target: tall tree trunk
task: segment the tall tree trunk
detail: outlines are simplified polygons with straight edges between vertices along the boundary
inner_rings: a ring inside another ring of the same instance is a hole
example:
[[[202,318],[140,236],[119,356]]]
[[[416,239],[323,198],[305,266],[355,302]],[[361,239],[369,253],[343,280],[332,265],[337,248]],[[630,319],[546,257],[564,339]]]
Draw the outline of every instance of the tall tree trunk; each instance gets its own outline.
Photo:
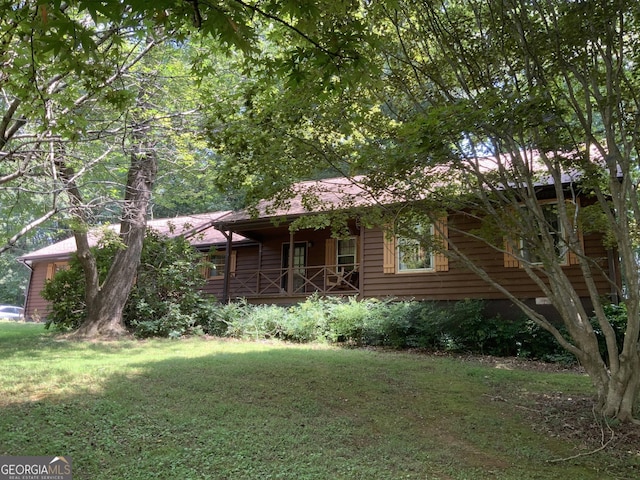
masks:
[[[153,148],[148,148],[148,143],[142,140],[138,144],[139,149],[131,154],[131,164],[128,175],[123,213],[120,230],[120,234],[125,247],[117,252],[103,285],[87,282],[87,316],[75,335],[82,337],[93,337],[97,336],[110,337],[123,335],[126,331],[123,322],[123,310],[135,281],[137,269],[139,264],[146,228],[146,216],[152,190],[157,174],[157,157]],[[144,129],[136,134],[138,137],[145,134]]]
[[[625,422],[633,421],[635,423],[640,423],[634,419],[634,407],[640,380],[638,372],[640,371],[640,356],[636,353],[631,358],[627,358],[621,355],[620,362],[620,367],[617,372],[611,375],[606,398],[602,401],[601,411],[604,417],[609,418],[615,418],[620,421]]]

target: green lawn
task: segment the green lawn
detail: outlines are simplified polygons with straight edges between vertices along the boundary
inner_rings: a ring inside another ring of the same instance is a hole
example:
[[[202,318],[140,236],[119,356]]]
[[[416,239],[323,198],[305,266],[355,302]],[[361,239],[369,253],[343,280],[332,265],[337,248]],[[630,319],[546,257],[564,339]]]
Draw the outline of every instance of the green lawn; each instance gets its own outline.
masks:
[[[590,391],[586,377],[574,374],[549,374],[490,368],[454,359],[411,354],[274,343],[256,343],[209,339],[133,341],[82,343],[57,339],[40,325],[0,322],[0,455],[69,455],[73,458],[74,479],[476,479],[579,479],[634,478],[638,473],[638,462],[610,461],[605,452],[555,464],[547,461],[580,453],[582,446],[534,433],[525,408],[510,402],[495,402],[495,391],[527,391],[580,394]]]

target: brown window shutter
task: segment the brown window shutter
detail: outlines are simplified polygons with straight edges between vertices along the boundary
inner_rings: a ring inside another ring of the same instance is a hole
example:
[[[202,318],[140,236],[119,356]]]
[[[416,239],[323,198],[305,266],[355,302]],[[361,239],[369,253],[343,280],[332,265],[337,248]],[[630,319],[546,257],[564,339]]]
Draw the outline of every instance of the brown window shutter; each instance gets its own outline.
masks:
[[[448,233],[447,216],[440,218],[435,226],[434,233],[434,242],[437,247],[435,255],[435,271],[445,272],[449,270],[448,256],[443,252],[448,250]]]
[[[396,238],[392,231],[386,229],[383,233],[383,273],[387,274],[391,274],[395,273],[396,249]]]
[[[509,268],[518,268],[520,265],[520,263],[514,254],[513,244],[513,240],[506,238],[504,240],[504,252],[503,256],[504,260],[504,267]]]
[[[235,276],[237,268],[237,251],[233,250],[232,249],[230,257],[230,261],[229,272],[231,276]]]
[[[355,236],[356,254],[356,262],[359,266],[362,262],[362,256],[360,240],[360,236]]]
[[[337,262],[337,243],[336,239],[332,238],[328,238],[325,242],[325,265],[330,266],[335,266]]]
[[[209,274],[209,267],[208,263],[210,259],[207,255],[203,255],[201,259],[200,260],[200,265],[198,266],[199,272],[204,279],[208,278]]]
[[[47,266],[46,280],[51,280],[53,277],[55,273],[55,263],[49,263]]]

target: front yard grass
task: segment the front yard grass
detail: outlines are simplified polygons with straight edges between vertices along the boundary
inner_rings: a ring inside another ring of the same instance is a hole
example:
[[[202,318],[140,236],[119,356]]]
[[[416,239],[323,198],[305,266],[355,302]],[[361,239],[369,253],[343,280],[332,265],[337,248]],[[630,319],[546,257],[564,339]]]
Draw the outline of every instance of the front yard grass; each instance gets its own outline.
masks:
[[[639,472],[638,451],[622,458],[605,451],[560,462],[549,462],[586,451],[583,444],[549,436],[533,428],[525,393],[585,396],[591,391],[585,375],[500,369],[458,359],[417,354],[336,348],[322,345],[302,345],[203,338],[82,343],[57,338],[37,324],[0,323],[0,455],[67,455],[73,458],[74,479],[512,479],[575,479],[636,478]],[[504,400],[512,392],[520,403]]]

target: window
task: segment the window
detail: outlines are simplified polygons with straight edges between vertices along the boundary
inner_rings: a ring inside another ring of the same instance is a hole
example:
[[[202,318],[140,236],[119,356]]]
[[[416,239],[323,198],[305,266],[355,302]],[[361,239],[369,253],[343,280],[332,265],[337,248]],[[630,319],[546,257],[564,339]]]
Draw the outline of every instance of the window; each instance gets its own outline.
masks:
[[[568,248],[565,241],[566,236],[558,215],[557,202],[542,204],[542,212],[544,216],[545,222],[548,226],[548,233],[551,237],[554,245],[555,255],[562,263],[566,263]],[[527,261],[531,263],[542,263],[542,259],[539,250],[542,243],[542,233],[538,233],[537,238],[520,238],[520,245],[522,257]]]
[[[355,270],[358,265],[358,236],[339,239],[330,238],[326,240],[325,247],[325,263],[333,269],[334,267],[340,271],[350,271]]]
[[[356,266],[356,254],[357,244],[355,236],[350,238],[337,240],[337,262],[336,262],[339,271],[347,271],[354,270]]]
[[[448,247],[447,237],[448,233],[447,218],[443,217],[436,224],[420,225],[416,227],[416,235],[426,239],[422,242],[415,238],[410,238],[392,234],[388,232],[384,232],[383,267],[383,273],[406,273],[443,272],[449,270],[448,259],[446,251]]]
[[[225,252],[216,252],[211,254],[209,260],[210,264],[209,271],[209,278],[215,278],[224,276],[225,262]]]
[[[396,244],[397,266],[398,272],[428,270],[433,270],[435,261],[433,249],[423,244],[418,240],[414,238],[409,238],[397,236]],[[424,226],[420,225],[417,229],[416,233],[422,237],[426,235],[433,236],[433,225]]]
[[[359,250],[358,245],[360,236],[354,236],[342,239],[328,238],[325,243],[325,260],[326,264],[325,275],[325,285],[331,289],[336,288],[340,288],[357,289],[359,284]]]
[[[517,239],[511,238],[505,238],[504,267],[521,267],[521,261],[533,264],[543,264],[543,252],[542,250],[543,232],[537,232],[527,237],[523,236]],[[578,263],[578,258],[575,252],[570,251],[567,241],[568,235],[565,231],[564,226],[560,221],[558,211],[558,205],[556,201],[552,201],[541,204],[542,211],[548,230],[547,234],[551,236],[555,252],[554,255],[561,265],[573,265]],[[577,231],[580,244],[583,240],[581,231]],[[577,208],[572,202],[567,203],[568,208]]]
[[[220,279],[224,278],[225,273],[226,251],[211,251],[209,254],[207,259],[209,263],[208,268],[206,268],[206,278],[213,279]],[[237,251],[231,250],[229,270],[231,276],[235,276],[237,259]]]

